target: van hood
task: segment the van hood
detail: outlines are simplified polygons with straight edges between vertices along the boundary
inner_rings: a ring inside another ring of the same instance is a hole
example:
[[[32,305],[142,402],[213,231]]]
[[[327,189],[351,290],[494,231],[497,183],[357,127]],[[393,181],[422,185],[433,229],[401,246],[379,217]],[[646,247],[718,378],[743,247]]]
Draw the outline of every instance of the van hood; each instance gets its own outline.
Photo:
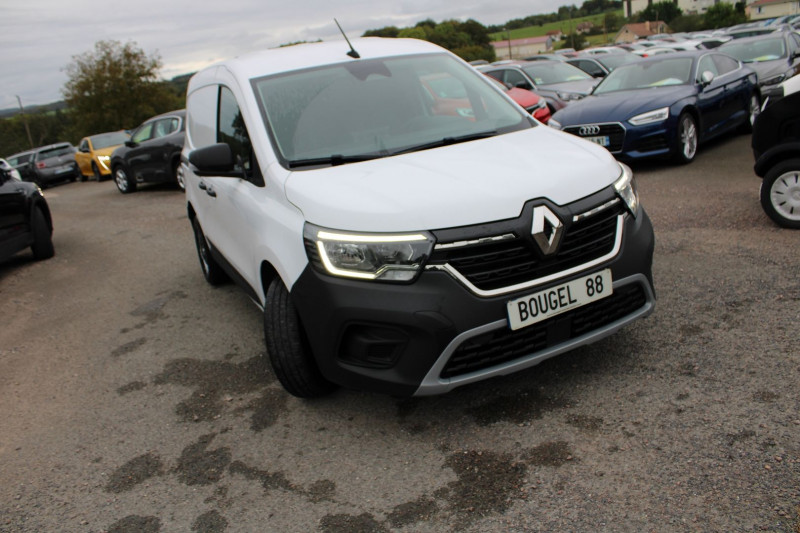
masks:
[[[619,165],[606,149],[542,125],[534,128],[480,140],[374,160],[319,169],[290,172],[285,182],[286,196],[304,215],[306,221],[333,229],[367,232],[393,232],[431,230],[483,223],[518,217],[526,200],[546,198],[559,205],[564,205],[596,192],[613,183],[621,173]]]

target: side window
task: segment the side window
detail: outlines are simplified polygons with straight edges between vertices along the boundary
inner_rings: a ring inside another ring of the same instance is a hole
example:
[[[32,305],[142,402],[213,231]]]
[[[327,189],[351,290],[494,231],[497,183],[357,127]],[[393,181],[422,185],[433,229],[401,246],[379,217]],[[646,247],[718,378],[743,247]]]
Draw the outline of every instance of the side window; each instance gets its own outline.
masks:
[[[605,72],[598,65],[591,61],[583,60],[578,60],[575,65],[594,77],[603,76]]]
[[[226,87],[221,87],[219,95],[217,142],[225,143],[229,145],[232,151],[236,171],[244,171],[245,175],[254,183],[258,185],[264,184],[260,172],[242,114],[234,95],[231,90]]]
[[[704,55],[700,60],[698,64],[697,78],[697,82],[701,81],[702,74],[707,71],[710,71],[716,77],[718,74],[718,70],[715,64],[711,55]]]
[[[83,138],[79,146],[79,151],[85,152],[89,152],[89,148],[88,139]]]
[[[208,85],[195,90],[187,96],[187,147],[196,148],[212,145],[216,142],[216,131],[219,88],[215,85]]]
[[[719,54],[715,54],[713,57],[716,66],[718,70],[719,75],[723,75],[738,69],[739,67],[739,63],[737,60],[727,56]]]
[[[150,122],[143,125],[138,129],[134,133],[131,138],[132,141],[139,143],[147,140],[152,137],[153,127],[154,123]]]
[[[521,73],[514,70],[505,70],[504,73],[504,77],[503,81],[509,84],[514,87],[520,87],[528,89],[531,89],[531,84]]]
[[[794,32],[791,32],[790,35],[793,46],[791,46],[793,52],[797,52],[800,47],[800,35]]]

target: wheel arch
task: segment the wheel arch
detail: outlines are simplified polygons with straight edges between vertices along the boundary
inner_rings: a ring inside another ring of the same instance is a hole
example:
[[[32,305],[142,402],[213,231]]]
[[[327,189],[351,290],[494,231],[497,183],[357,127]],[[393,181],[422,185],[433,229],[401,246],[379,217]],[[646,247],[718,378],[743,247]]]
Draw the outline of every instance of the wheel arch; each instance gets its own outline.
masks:
[[[800,141],[786,143],[780,144],[771,148],[762,154],[755,162],[754,169],[756,175],[763,178],[772,167],[784,160],[800,157]]]
[[[276,268],[272,264],[265,260],[261,262],[260,269],[261,295],[266,302],[266,296],[268,287],[275,278],[280,276]]]
[[[40,209],[45,217],[48,227],[52,235],[53,229],[53,222],[51,213],[49,207],[45,201],[38,200],[34,199],[31,203],[29,215],[29,220],[31,220],[33,216],[35,209]]]

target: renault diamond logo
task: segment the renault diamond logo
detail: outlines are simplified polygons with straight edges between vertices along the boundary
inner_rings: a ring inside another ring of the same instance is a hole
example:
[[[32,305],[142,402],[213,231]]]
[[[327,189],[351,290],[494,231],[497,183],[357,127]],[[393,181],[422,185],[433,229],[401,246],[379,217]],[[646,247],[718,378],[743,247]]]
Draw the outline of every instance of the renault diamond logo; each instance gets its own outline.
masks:
[[[555,252],[560,243],[564,227],[560,219],[546,206],[537,206],[533,210],[532,236],[544,255],[549,255]]]
[[[587,136],[598,135],[600,132],[600,125],[586,125],[588,126],[583,126],[579,128],[579,136]]]

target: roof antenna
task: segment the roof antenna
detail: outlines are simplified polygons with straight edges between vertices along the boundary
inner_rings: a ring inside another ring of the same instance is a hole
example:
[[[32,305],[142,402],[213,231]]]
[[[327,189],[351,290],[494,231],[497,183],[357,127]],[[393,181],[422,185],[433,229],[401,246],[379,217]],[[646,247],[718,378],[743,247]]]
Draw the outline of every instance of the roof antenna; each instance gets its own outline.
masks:
[[[346,53],[349,56],[356,59],[361,57],[357,51],[353,47],[345,33],[342,29],[335,17],[334,19],[336,24],[346,41],[350,48],[350,51]]]

